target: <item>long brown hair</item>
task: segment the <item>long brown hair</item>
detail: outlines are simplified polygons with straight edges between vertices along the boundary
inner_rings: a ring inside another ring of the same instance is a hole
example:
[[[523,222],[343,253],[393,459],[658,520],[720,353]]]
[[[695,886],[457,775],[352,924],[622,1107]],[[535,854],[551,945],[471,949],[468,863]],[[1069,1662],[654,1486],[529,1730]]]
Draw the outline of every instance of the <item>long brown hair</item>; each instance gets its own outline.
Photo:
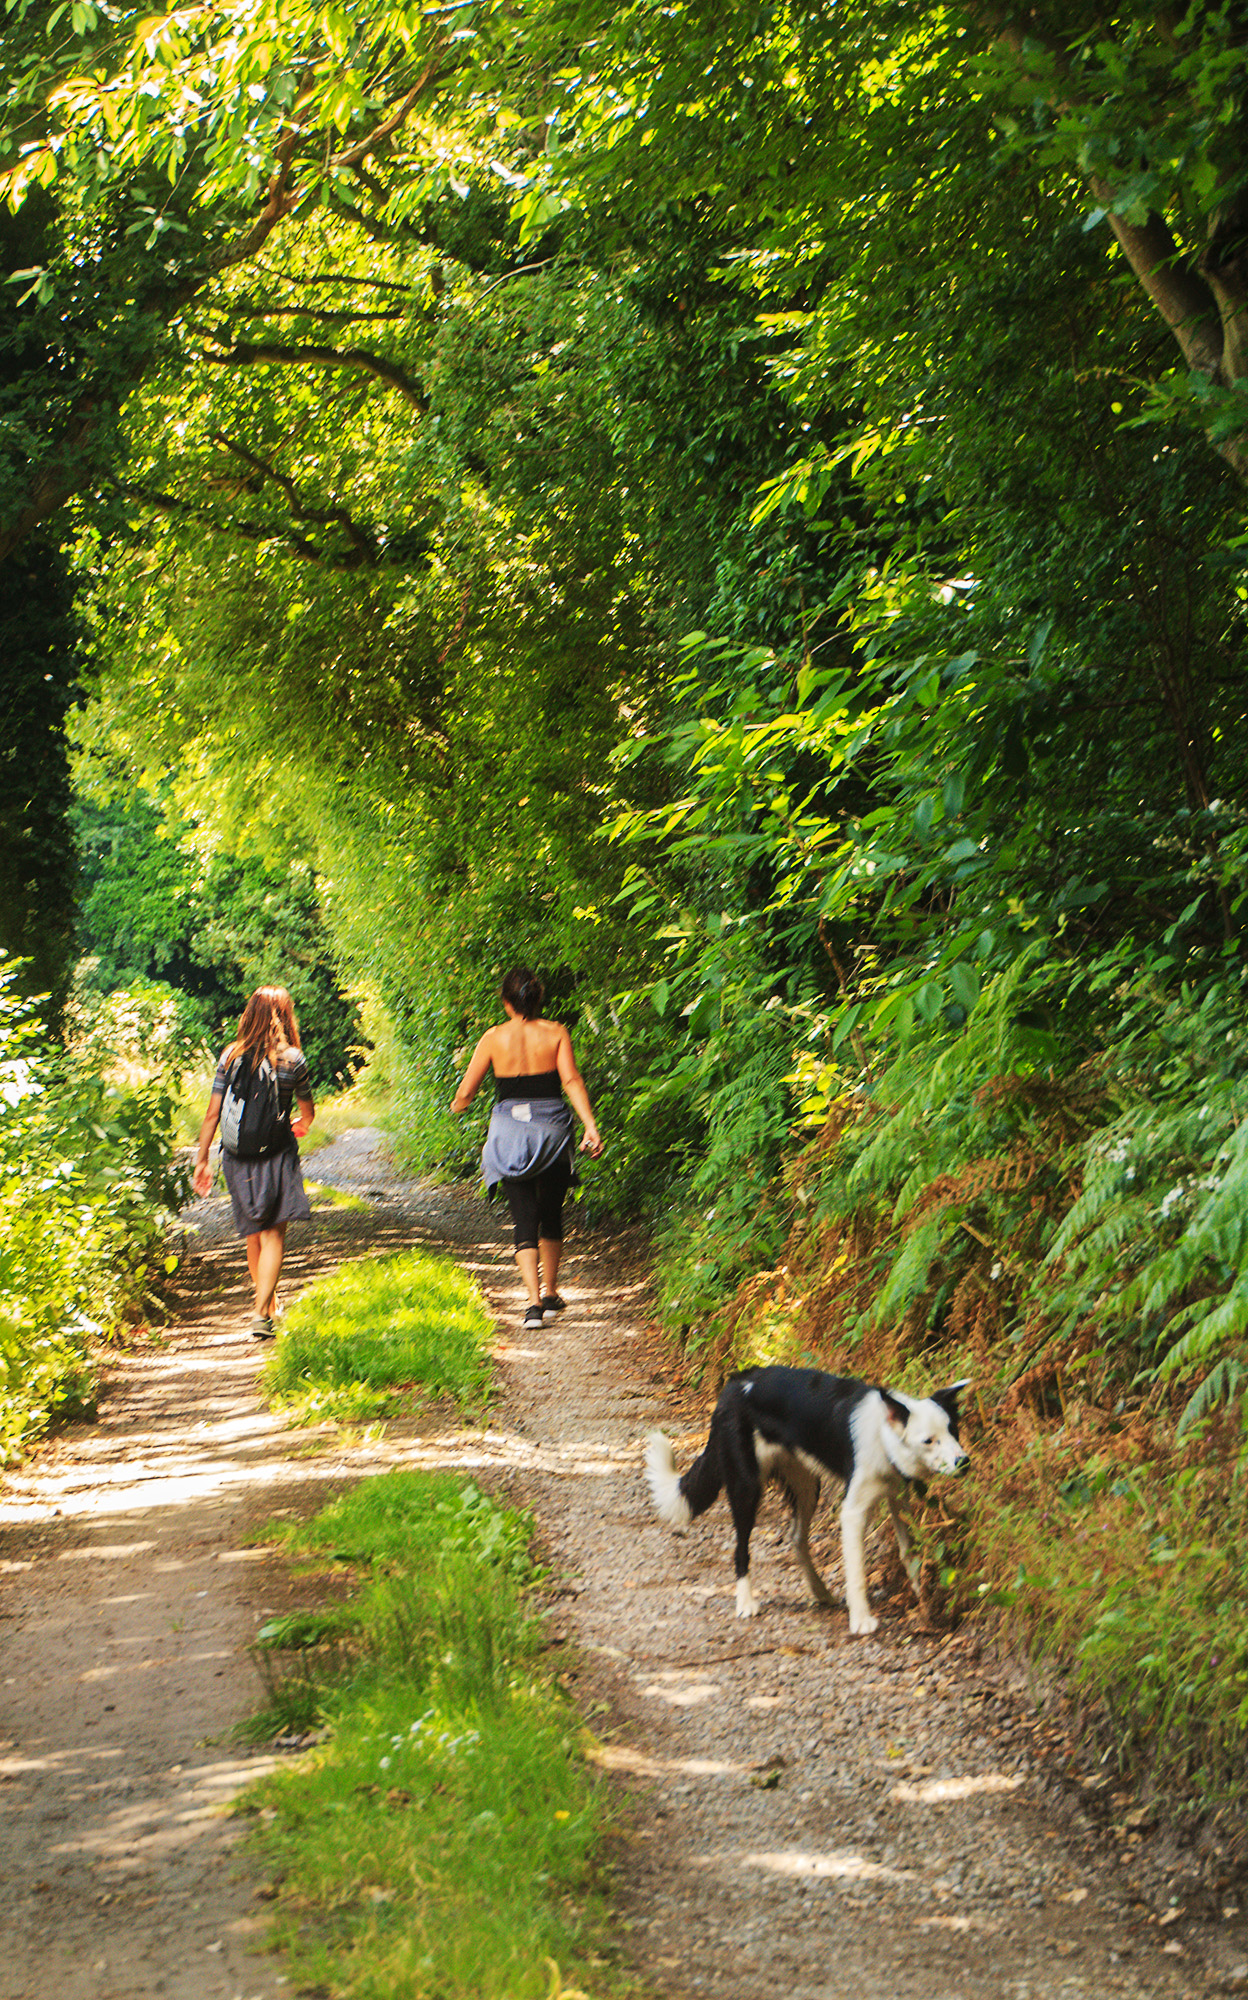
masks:
[[[300,1034],[291,995],[285,988],[265,986],[254,990],[245,1006],[235,1039],[226,1053],[230,1061],[243,1054],[255,1060],[267,1056],[271,1062],[277,1062],[287,1048],[301,1049]]]

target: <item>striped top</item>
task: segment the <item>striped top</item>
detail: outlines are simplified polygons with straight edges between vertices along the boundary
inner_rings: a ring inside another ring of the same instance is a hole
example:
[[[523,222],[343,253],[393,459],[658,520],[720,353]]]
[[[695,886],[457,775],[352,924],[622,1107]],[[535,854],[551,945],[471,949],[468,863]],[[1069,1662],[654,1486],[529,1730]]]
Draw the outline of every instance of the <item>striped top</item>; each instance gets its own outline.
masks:
[[[277,1061],[278,1074],[279,1109],[281,1117],[288,1117],[294,1100],[312,1101],[313,1095],[307,1063],[302,1051],[291,1047]],[[212,1095],[224,1097],[231,1063],[229,1047],[221,1055],[212,1086]]]

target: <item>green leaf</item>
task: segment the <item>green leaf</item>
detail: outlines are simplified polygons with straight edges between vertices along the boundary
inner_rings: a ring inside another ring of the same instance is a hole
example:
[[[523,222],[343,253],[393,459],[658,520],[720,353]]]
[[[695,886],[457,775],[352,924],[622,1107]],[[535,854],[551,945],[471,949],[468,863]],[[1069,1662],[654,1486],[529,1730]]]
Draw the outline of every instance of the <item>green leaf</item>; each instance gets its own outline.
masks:
[[[950,970],[950,986],[955,999],[965,1010],[968,1016],[980,997],[980,980],[972,966],[965,960],[959,960]]]

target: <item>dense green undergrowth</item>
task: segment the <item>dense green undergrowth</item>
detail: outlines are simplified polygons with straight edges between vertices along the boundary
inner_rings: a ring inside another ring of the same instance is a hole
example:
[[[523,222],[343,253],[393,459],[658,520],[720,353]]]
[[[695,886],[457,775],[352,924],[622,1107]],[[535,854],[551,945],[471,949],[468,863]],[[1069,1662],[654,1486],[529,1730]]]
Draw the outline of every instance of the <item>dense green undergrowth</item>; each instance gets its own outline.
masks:
[[[1219,1814],[1248,1792],[1248,1658],[1237,1612],[1248,1586],[1243,1520],[1248,1470],[1241,1413],[1248,1311],[1243,1177],[1248,1041],[1238,994],[1220,979],[1169,997],[1154,979],[1121,977],[1112,984],[1112,1035],[1090,1053],[1071,999],[1070,972],[1033,960],[986,984],[966,1024],[877,1054],[868,1085],[832,1092],[814,1139],[782,1160],[759,1206],[778,1253],[715,1289],[718,1214],[703,1212],[667,1253],[663,1311],[694,1363],[717,1372],[761,1358],[809,1363],[914,1390],[963,1376],[974,1382],[966,1419],[976,1476],[951,1495],[934,1492],[924,1513],[925,1605],[950,1617],[978,1616],[1061,1675],[1076,1695],[1099,1750],[1177,1809]]]
[[[166,1266],[163,1231],[187,1193],[187,1177],[173,1150],[174,1094],[158,1070],[130,1083],[119,1076],[115,1050],[103,1038],[85,1035],[67,1051],[49,1042],[27,1004],[12,997],[12,974],[0,968],[0,1465],[13,1459],[53,1416],[90,1408],[94,1395],[94,1354],[98,1346],[153,1307],[152,1289]]]
[[[528,1550],[530,1521],[452,1476],[396,1471],[367,1480],[303,1525],[279,1530],[290,1555],[347,1570],[354,1586],[345,1606],[271,1622],[260,1632],[257,1655],[270,1697],[256,1732],[320,1723],[327,1736],[309,1755],[251,1788],[241,1809],[256,1816],[255,1846],[279,1885],[274,1936],[300,1986],[408,2000],[540,2000],[556,1990],[621,1991],[609,1964],[596,1875],[607,1821],[607,1805],[580,1751],[578,1721],[550,1668],[545,1631],[526,1593],[535,1576]]]
[[[267,1358],[263,1383],[272,1402],[287,1407],[299,1422],[314,1423],[329,1418],[365,1422],[411,1405],[414,1398],[448,1396],[461,1405],[480,1406],[490,1393],[487,1343],[493,1327],[477,1287],[447,1259],[416,1250],[385,1257],[368,1257],[347,1264],[305,1290],[286,1318],[281,1337]]]

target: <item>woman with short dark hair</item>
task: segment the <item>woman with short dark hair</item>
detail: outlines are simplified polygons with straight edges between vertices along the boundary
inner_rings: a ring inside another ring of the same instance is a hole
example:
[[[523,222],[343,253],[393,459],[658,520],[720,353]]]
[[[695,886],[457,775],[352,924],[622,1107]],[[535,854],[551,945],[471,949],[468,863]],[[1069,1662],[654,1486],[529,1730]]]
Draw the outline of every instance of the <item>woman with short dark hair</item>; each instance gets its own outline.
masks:
[[[234,1040],[222,1053],[199,1137],[193,1185],[198,1195],[208,1194],[214,1177],[208,1154],[214,1134],[222,1126],[221,1161],[238,1234],[245,1238],[249,1270],[255,1290],[254,1313],[248,1330],[257,1339],[273,1338],[277,1287],[284,1255],[286,1229],[289,1221],[310,1218],[311,1210],[302,1180],[297,1140],[306,1134],[316,1113],[292,998],[284,987],[260,987],[249,997]],[[300,1118],[292,1123],[290,1112],[297,1100]],[[223,1124],[222,1109],[228,1097],[227,1116]]]
[[[574,1177],[574,1129],[564,1092],[585,1127],[579,1148],[595,1159],[604,1151],[590,1100],[578,1069],[567,1027],[540,1015],[544,993],[541,981],[527,966],[515,966],[504,978],[500,995],[507,1021],[486,1031],[478,1043],[450,1108],[456,1116],[466,1112],[489,1069],[494,1071],[496,1100],[482,1157],[487,1189],[502,1184],[514,1225],[515,1258],[527,1296],[524,1326],[535,1328],[565,1309],[557,1288],[563,1233],[562,1204]]]

